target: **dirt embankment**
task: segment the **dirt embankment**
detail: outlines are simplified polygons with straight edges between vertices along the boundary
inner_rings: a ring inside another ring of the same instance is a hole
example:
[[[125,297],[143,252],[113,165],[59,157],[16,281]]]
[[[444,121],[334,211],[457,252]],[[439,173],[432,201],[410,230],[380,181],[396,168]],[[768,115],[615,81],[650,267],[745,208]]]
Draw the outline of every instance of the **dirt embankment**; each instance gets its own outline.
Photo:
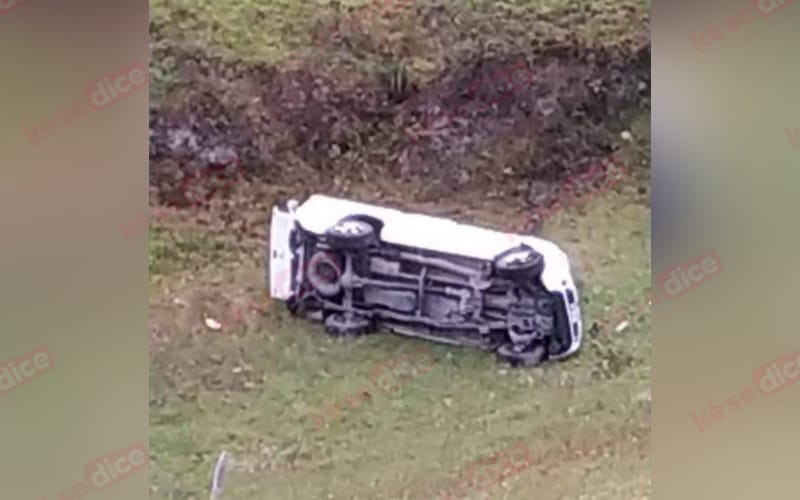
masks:
[[[538,204],[542,197],[534,191],[544,182],[555,185],[561,178],[609,156],[632,117],[650,109],[650,47],[625,38],[614,44],[587,45],[582,39],[555,31],[552,35],[537,31],[535,38],[498,51],[458,54],[433,77],[422,83],[412,69],[402,74],[405,92],[402,99],[392,99],[397,75],[352,74],[342,79],[342,72],[300,61],[281,67],[223,60],[196,50],[165,48],[154,51],[154,60],[172,59],[177,81],[161,101],[151,107],[151,182],[157,203],[180,205],[188,203],[180,179],[188,175],[202,176],[232,162],[248,176],[276,185],[294,186],[296,198],[318,191],[337,193],[348,183],[374,184],[376,193],[407,184],[417,201],[432,200],[474,188],[496,196],[510,196]],[[551,16],[561,22],[565,16]]]

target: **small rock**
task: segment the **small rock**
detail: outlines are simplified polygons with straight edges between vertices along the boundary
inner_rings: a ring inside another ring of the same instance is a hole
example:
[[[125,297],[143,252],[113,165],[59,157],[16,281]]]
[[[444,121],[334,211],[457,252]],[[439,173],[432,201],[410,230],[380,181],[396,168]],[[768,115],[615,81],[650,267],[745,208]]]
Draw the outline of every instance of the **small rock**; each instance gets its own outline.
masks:
[[[212,318],[207,317],[206,319],[205,317],[205,323],[208,328],[212,330],[217,331],[221,329],[222,327],[221,323]]]
[[[628,321],[623,321],[615,328],[615,332],[617,333],[621,333],[623,331],[628,327],[629,323]]]
[[[633,138],[632,134],[628,131],[623,131],[621,134],[622,141],[623,140],[628,142],[632,142]]]

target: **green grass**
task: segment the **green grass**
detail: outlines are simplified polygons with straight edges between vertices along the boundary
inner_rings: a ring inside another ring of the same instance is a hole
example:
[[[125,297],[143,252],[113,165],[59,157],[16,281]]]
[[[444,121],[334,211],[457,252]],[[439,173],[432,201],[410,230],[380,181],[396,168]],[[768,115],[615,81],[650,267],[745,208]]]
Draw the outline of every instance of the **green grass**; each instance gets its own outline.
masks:
[[[483,17],[490,16],[500,20],[498,13],[510,13],[517,16],[573,6],[604,6],[631,5],[640,10],[649,9],[649,2],[637,0],[515,0],[504,2],[493,0],[445,1],[434,2],[425,0],[386,0],[389,7],[380,9],[367,0],[313,1],[283,0],[240,0],[225,2],[210,0],[150,0],[151,25],[161,34],[152,43],[157,47],[163,47],[167,39],[171,45],[203,48],[224,57],[247,61],[276,63],[311,54],[312,34],[316,28],[340,20],[346,27],[358,21],[356,29],[380,34],[387,30],[394,33],[382,33],[394,42],[404,39],[402,32],[417,33],[423,20],[418,14],[439,6],[446,6],[451,12],[465,14],[459,29],[465,37],[474,26],[466,24],[470,14],[477,13]],[[583,20],[572,28],[592,39],[623,35],[627,25],[609,27],[603,18]],[[335,43],[326,43],[320,48],[324,52],[335,49]]]
[[[302,40],[307,36],[313,14],[317,9],[314,2],[302,2],[294,0],[241,0],[233,2],[219,2],[211,0],[152,0],[150,4],[151,21],[165,30],[165,35],[171,39],[229,54],[234,54],[243,59],[275,62],[282,59],[289,52],[299,47]]]
[[[200,229],[190,230],[172,230],[156,224],[150,232],[149,247],[149,272],[153,275],[166,275],[179,270],[202,267],[212,262],[217,262],[231,251],[231,244],[214,234]]]

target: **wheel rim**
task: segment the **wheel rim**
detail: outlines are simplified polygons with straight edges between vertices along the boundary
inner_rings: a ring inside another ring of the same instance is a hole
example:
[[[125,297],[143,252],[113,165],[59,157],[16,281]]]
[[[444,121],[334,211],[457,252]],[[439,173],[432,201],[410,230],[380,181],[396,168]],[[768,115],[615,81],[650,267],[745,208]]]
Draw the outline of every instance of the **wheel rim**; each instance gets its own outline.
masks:
[[[347,236],[360,236],[368,233],[369,227],[367,224],[360,221],[343,221],[335,226],[331,231],[337,234]]]
[[[534,253],[528,250],[519,250],[505,256],[501,259],[501,264],[507,267],[517,267],[522,266],[531,262],[535,259]]]

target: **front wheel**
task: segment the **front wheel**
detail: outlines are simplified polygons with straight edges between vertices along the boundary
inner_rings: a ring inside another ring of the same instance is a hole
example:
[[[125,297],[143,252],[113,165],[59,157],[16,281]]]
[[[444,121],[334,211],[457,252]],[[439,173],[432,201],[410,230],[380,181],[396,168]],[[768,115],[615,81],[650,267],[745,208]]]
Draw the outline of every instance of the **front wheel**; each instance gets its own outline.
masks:
[[[510,249],[494,258],[494,268],[497,275],[503,278],[512,279],[522,278],[528,280],[538,277],[544,269],[544,257],[540,253],[525,245],[522,245],[518,247]]]

